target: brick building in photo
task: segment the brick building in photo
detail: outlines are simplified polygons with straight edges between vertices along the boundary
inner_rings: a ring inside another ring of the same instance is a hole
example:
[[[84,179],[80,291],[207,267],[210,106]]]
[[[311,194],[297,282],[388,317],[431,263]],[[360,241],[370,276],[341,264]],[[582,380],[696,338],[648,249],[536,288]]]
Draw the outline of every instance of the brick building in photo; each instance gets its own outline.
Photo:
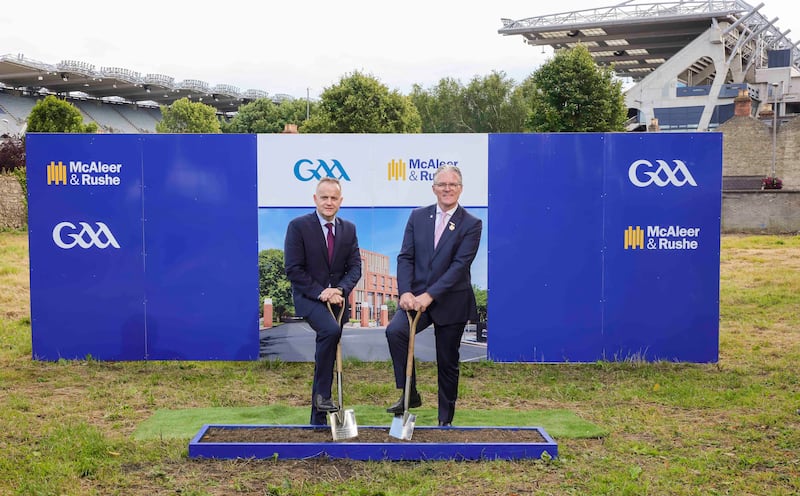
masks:
[[[397,302],[399,296],[396,276],[390,274],[390,265],[388,256],[361,248],[360,250],[362,262],[362,277],[348,298],[351,308],[350,318],[361,322],[365,321],[374,321],[379,325],[386,325],[387,322],[381,322],[381,306],[387,304],[388,300]],[[362,319],[362,312],[367,311],[366,319]]]

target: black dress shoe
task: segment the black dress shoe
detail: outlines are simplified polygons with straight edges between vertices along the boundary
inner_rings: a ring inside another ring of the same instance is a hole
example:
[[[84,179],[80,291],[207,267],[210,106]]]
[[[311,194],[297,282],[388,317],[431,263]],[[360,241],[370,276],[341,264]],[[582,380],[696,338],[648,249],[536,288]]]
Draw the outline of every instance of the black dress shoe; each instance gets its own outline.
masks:
[[[315,398],[315,403],[314,405],[317,410],[321,412],[335,412],[339,411],[339,407],[329,398],[325,400],[321,395],[317,394]]]
[[[453,425],[449,422],[445,422],[439,421],[438,425],[440,426],[438,427],[450,427]]]
[[[401,395],[400,399],[389,407],[387,408],[387,412],[396,415],[402,415],[404,412],[404,395]],[[422,402],[421,397],[417,391],[411,391],[409,401],[409,408],[417,408],[421,406]]]

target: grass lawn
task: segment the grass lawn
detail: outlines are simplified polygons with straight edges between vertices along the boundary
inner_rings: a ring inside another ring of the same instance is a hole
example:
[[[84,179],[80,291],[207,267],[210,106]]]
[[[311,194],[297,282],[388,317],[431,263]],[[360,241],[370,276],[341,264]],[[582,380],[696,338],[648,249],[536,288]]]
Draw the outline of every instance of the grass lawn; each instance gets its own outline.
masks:
[[[27,233],[0,231],[0,495],[219,495],[242,494],[277,495],[306,494],[368,495],[434,494],[651,495],[800,495],[800,236],[724,236],[722,241],[720,358],[717,364],[602,362],[587,364],[501,364],[489,362],[463,364],[459,410],[567,410],[607,431],[603,438],[558,438],[560,459],[505,462],[370,462],[318,460],[271,460],[203,461],[187,459],[187,439],[168,437],[135,437],[134,432],[157,411],[172,409],[279,405],[306,406],[313,364],[270,362],[122,362],[74,361],[42,362],[31,360]],[[347,363],[349,405],[384,405],[396,400],[389,363]],[[436,369],[432,362],[418,364],[420,389],[429,404],[435,401]]]

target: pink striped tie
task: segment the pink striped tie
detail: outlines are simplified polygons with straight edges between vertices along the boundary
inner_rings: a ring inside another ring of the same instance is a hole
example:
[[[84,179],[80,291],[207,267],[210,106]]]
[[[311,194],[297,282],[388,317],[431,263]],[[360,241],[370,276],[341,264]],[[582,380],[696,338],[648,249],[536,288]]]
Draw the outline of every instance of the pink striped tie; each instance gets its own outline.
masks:
[[[439,212],[438,215],[441,220],[437,225],[435,231],[434,248],[436,248],[443,232],[449,215],[443,212]]]

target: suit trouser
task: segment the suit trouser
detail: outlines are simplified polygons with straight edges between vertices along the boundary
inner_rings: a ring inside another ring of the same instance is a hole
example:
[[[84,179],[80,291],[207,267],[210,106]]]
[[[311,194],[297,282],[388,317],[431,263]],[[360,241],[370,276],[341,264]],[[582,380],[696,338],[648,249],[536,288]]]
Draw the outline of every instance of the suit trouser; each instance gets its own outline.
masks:
[[[460,352],[460,345],[466,322],[453,324],[441,325],[434,323],[438,384],[438,421],[443,422],[452,422],[454,415],[458,391]],[[409,325],[405,311],[398,310],[386,329],[386,334],[393,365],[396,387],[401,389],[405,388],[409,333]],[[420,318],[417,327],[418,333],[430,326],[432,319],[427,311]],[[416,390],[415,364],[412,368],[411,386],[412,390]]]
[[[342,334],[342,329],[337,323],[324,303],[314,304],[312,312],[305,318],[316,334],[315,365],[312,387],[311,415],[310,423],[314,425],[327,425],[327,416],[325,412],[319,412],[314,405],[314,399],[318,393],[325,399],[331,398],[331,394],[334,366],[336,355],[336,349]],[[338,311],[340,307],[334,306],[334,312]]]

